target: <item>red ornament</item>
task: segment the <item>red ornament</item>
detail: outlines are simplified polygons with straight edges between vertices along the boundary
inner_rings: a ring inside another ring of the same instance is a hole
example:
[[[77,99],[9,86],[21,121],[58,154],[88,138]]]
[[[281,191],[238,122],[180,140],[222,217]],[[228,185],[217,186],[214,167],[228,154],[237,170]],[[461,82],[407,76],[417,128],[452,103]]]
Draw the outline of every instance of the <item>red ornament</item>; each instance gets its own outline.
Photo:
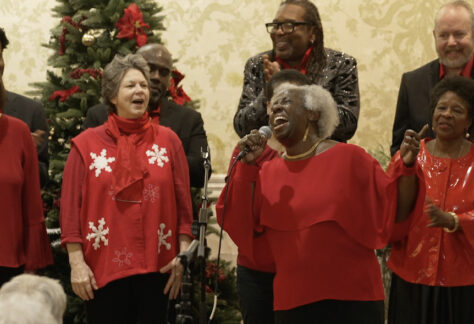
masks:
[[[147,36],[145,32],[145,28],[150,28],[150,26],[143,21],[143,15],[138,6],[133,2],[128,8],[124,9],[124,14],[116,23],[116,27],[118,28],[119,32],[116,37],[119,38],[133,39],[134,38],[136,39],[137,47],[141,47],[147,43]]]
[[[168,90],[174,102],[180,105],[184,105],[186,103],[191,101],[191,99],[186,93],[183,89],[182,86],[178,86],[179,82],[184,78],[184,75],[177,70],[173,70],[172,72],[172,76]]]
[[[54,100],[59,97],[60,98],[59,101],[62,102],[66,101],[71,95],[79,91],[80,89],[77,85],[65,90],[58,90],[54,91],[52,95],[49,98],[50,101]]]
[[[217,271],[217,264],[212,262],[209,262],[206,266],[206,278],[213,278],[216,273],[217,272],[218,281],[220,282],[224,281],[226,277],[222,270],[223,269],[220,269]]]

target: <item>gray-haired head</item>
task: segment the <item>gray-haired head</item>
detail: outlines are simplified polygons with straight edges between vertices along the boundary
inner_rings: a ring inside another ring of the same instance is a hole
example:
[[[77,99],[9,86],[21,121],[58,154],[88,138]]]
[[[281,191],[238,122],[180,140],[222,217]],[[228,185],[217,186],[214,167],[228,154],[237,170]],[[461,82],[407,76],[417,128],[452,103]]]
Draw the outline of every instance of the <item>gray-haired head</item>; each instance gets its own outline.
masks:
[[[442,13],[443,9],[450,7],[455,7],[459,8],[460,7],[465,9],[470,17],[471,25],[471,31],[474,36],[474,14],[472,6],[467,1],[461,0],[455,0],[457,1],[452,1],[445,4],[441,6],[439,10],[437,12],[434,19],[434,25],[436,30],[437,21],[439,20],[440,16]]]
[[[33,299],[29,299],[27,295],[21,294],[17,294],[0,299],[0,324],[62,324],[62,318],[59,322],[51,313],[45,310],[45,305],[38,301]]]
[[[57,321],[57,323],[62,323],[62,319],[66,306],[66,296],[62,287],[58,281],[47,277],[28,274],[23,274],[15,277],[1,287],[0,292],[0,301],[11,300],[16,300],[20,302],[26,300],[34,301],[42,305],[42,312],[48,309],[50,310],[51,314]]]
[[[276,88],[272,99],[272,103],[278,99],[279,95],[286,91],[296,90],[303,96],[304,108],[311,111],[320,113],[320,116],[316,123],[319,137],[326,138],[330,137],[339,123],[339,117],[337,107],[337,105],[329,91],[318,85],[305,85],[299,86],[289,83],[282,83]]]
[[[101,92],[103,101],[108,107],[110,111],[116,112],[116,107],[111,101],[111,99],[117,96],[121,82],[126,72],[131,69],[139,70],[144,76],[147,82],[147,85],[150,86],[149,67],[146,60],[140,54],[129,54],[125,56],[116,55],[112,61],[105,67],[102,79],[102,90]]]

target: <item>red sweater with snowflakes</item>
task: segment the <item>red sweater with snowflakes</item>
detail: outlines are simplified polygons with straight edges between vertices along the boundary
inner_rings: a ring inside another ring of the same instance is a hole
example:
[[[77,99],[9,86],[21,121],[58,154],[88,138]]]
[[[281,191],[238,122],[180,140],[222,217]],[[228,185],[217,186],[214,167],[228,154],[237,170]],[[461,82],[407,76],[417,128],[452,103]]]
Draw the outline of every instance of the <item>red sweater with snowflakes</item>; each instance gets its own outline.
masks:
[[[0,118],[0,204],[1,208],[0,217],[0,267],[19,267],[24,265],[26,270],[32,270],[41,268],[53,262],[52,255],[45,227],[40,189],[37,153],[28,126],[23,122],[17,119],[3,114]]]
[[[81,242],[85,260],[93,272],[99,288],[114,280],[137,274],[155,272],[172,260],[179,251],[178,236],[182,234],[191,235],[192,210],[190,196],[189,174],[186,157],[179,139],[176,134],[166,127],[153,124],[149,129],[154,135],[136,146],[136,159],[142,159],[149,173],[144,177],[144,187],[141,203],[133,203],[116,200],[112,184],[112,173],[116,162],[117,150],[116,143],[106,134],[106,124],[95,128],[88,129],[72,140],[72,148],[65,167],[61,198],[61,216],[62,244]]]

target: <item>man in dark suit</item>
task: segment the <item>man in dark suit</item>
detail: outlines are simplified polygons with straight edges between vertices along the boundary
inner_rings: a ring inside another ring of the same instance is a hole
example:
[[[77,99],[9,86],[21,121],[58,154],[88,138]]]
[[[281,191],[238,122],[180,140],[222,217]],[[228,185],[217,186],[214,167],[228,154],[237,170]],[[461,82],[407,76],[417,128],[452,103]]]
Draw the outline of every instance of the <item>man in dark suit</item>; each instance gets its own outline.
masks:
[[[176,133],[181,140],[188,161],[190,176],[190,183],[192,187],[202,188],[204,184],[204,171],[203,160],[201,154],[201,149],[206,150],[208,146],[206,134],[203,125],[203,121],[200,113],[190,108],[178,105],[167,98],[169,84],[173,61],[170,53],[163,45],[157,44],[147,44],[139,49],[136,53],[142,55],[147,62],[150,68],[150,100],[148,108],[150,115],[154,120],[158,120],[161,125],[169,127]],[[101,103],[88,109],[85,121],[83,125],[83,129],[99,126],[107,120],[108,114],[107,107]]]
[[[473,59],[474,59],[473,50],[474,19],[472,7],[465,1],[453,1],[441,7],[435,17],[435,24],[433,32],[438,57],[439,58],[413,71],[403,74],[398,99],[394,123],[391,150],[392,155],[400,148],[406,128],[418,131],[427,123],[431,123],[431,115],[429,109],[430,90],[443,78],[452,75],[462,75],[469,78],[474,78]],[[430,129],[429,138],[434,135]]]
[[[39,102],[9,91],[7,91],[7,98],[4,113],[19,119],[26,123],[29,126],[33,140],[36,145],[38,156],[40,175],[40,181],[42,188],[48,180],[48,166],[49,162],[48,155],[48,127],[43,108]],[[3,74],[4,69],[3,50],[8,46],[9,42],[3,29],[0,27],[0,78]]]

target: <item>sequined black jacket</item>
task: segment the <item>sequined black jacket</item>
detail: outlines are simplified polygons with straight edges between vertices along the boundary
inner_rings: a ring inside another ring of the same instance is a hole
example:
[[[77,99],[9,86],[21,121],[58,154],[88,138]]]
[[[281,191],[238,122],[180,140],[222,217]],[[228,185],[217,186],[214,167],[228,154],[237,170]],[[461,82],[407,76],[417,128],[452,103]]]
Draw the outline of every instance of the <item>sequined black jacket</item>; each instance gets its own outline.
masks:
[[[308,66],[306,74],[313,83],[320,85],[331,92],[337,104],[339,113],[340,123],[331,138],[340,141],[346,141],[350,139],[356,131],[360,105],[359,96],[357,63],[355,59],[348,54],[327,48],[325,48],[326,56],[326,65],[320,70],[318,66]],[[272,51],[268,51],[259,54],[249,59],[245,65],[243,89],[239,104],[238,109],[234,117],[234,128],[238,135],[242,137],[249,133],[252,129],[257,129],[264,125],[268,125],[268,117],[266,111],[266,99],[264,94],[265,82],[263,70],[263,60],[262,56],[266,54],[272,57]]]

